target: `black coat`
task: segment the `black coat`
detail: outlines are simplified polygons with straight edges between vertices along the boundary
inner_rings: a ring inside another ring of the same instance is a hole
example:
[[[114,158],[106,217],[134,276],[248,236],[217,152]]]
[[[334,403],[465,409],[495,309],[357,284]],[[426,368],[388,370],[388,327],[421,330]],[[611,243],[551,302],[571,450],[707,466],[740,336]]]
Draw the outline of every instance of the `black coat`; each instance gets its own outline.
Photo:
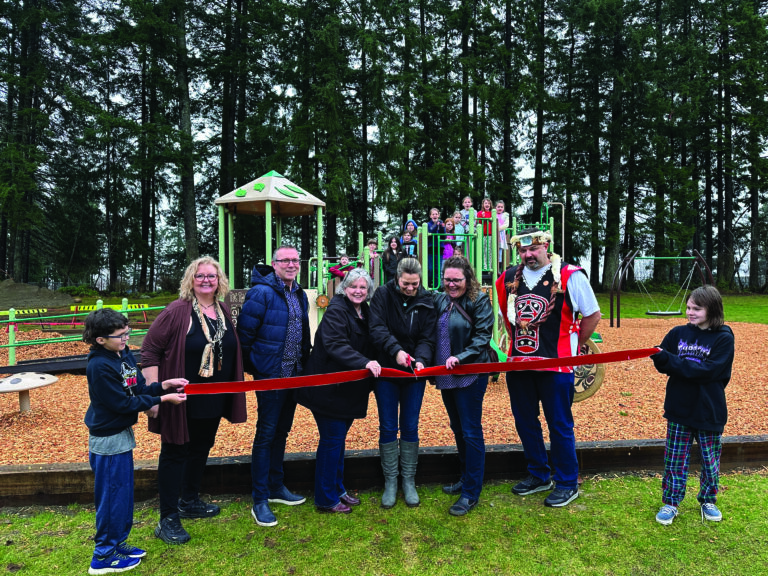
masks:
[[[331,301],[316,332],[314,346],[303,375],[325,374],[342,371],[363,369],[376,356],[370,340],[368,324],[370,313],[367,302],[362,304],[363,319],[359,318],[353,306],[345,296],[337,295]],[[327,417],[343,419],[364,418],[367,413],[369,396],[372,389],[373,378],[366,378],[362,380],[330,385],[298,389],[296,393],[297,402],[312,411]]]
[[[407,299],[402,295],[396,280],[392,280],[375,291],[371,304],[370,335],[375,347],[378,361],[384,367],[402,369],[394,360],[401,349],[412,355],[415,360],[427,366],[432,366],[436,344],[437,316],[432,295],[420,285],[417,295]]]
[[[488,345],[493,334],[493,310],[488,295],[481,291],[474,302],[467,297],[466,293],[457,300],[472,320],[473,324],[469,323],[459,311],[454,307],[451,312],[449,320],[449,334],[451,345],[451,354],[457,358],[461,364],[484,363],[489,361],[487,350]],[[450,297],[444,293],[435,293],[435,304],[438,318],[442,315],[450,303]]]
[[[381,256],[386,280],[388,282],[396,277],[398,265],[403,256],[403,252],[400,249],[394,254],[390,246]]]

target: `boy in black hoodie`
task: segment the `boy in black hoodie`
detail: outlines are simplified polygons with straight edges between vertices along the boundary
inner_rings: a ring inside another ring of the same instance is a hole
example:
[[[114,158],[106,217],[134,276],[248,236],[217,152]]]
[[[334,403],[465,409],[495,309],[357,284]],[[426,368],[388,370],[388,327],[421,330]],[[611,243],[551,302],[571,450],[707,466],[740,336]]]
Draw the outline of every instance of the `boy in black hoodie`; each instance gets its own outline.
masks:
[[[96,509],[96,528],[94,553],[89,569],[89,574],[104,574],[129,570],[137,566],[146,552],[127,543],[133,520],[133,449],[136,445],[132,427],[138,420],[138,414],[165,400],[177,405],[187,399],[183,390],[188,381],[183,378],[172,379],[147,385],[136,364],[135,358],[126,345],[130,332],[127,318],[113,309],[100,309],[89,314],[85,321],[83,341],[91,345],[86,371],[90,401],[84,420],[89,430],[89,461],[95,475],[94,498]],[[175,389],[173,393],[163,394],[168,389]]]
[[[691,446],[695,436],[701,450],[701,469],[700,488],[697,498],[700,504],[702,519],[719,522],[723,516],[715,504],[718,488],[721,446],[721,438],[727,418],[725,388],[730,380],[734,355],[734,336],[732,330],[724,324],[723,304],[719,292],[712,286],[703,286],[693,291],[688,298],[686,309],[688,325],[674,327],[663,339],[660,352],[651,356],[657,370],[669,376],[664,407],[664,417],[668,420],[665,453],[665,470],[662,485],[662,500],[664,504],[655,517],[660,524],[670,525],[678,513],[678,507],[685,495]]]

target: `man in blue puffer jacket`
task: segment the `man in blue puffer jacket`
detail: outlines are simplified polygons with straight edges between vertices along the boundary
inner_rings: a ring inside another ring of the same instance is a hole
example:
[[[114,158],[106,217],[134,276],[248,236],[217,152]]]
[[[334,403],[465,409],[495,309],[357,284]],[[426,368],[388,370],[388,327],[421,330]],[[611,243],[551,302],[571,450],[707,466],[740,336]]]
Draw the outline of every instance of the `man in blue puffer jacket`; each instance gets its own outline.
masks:
[[[298,376],[306,364],[310,350],[310,333],[308,313],[308,298],[296,281],[300,263],[297,248],[290,246],[281,246],[273,254],[274,271],[264,276],[255,267],[252,275],[251,288],[248,292],[238,320],[237,329],[243,351],[244,369],[256,379]],[[259,526],[273,526],[278,523],[268,503],[295,505],[305,503],[305,498],[290,492],[284,485],[283,462],[287,436],[292,426],[296,404],[291,390],[256,391],[258,417],[252,451],[252,490],[253,502],[252,515]]]

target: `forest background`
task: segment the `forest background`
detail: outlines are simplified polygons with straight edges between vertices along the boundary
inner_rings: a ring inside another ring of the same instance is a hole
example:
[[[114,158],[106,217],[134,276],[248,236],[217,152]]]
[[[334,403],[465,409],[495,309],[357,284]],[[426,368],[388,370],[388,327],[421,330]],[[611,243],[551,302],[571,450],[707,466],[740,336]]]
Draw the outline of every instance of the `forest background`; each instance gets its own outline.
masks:
[[[398,232],[408,213],[425,222],[430,206],[439,206],[444,216],[460,206],[461,197],[503,199],[512,215],[538,215],[542,202],[559,202],[565,223],[565,259],[587,263],[595,289],[608,288],[621,257],[637,248],[647,255],[676,256],[693,247],[703,253],[722,289],[766,290],[768,135],[768,1],[751,0],[0,0],[0,269],[18,281],[57,286],[84,284],[115,292],[176,289],[182,267],[198,254],[217,254],[215,198],[273,169],[327,202],[325,255],[356,247],[356,236]],[[236,266],[243,286],[252,263],[264,260],[264,219],[236,219]],[[299,245],[305,260],[315,251],[314,221],[305,216],[286,223],[284,236]],[[675,268],[659,265],[653,271],[655,281],[674,281]]]

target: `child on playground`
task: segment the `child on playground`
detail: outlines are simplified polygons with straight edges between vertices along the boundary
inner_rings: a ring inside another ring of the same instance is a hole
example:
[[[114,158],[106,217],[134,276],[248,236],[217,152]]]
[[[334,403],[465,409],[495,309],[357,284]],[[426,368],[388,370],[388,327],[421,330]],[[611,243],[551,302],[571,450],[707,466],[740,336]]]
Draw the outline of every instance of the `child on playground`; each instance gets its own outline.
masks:
[[[376,251],[378,247],[378,240],[375,238],[369,238],[366,243],[369,253],[369,267],[368,271],[371,278],[376,278],[374,273],[379,264],[379,253]],[[365,261],[365,250],[360,254],[359,261],[359,266],[363,266]]]
[[[455,230],[455,234],[458,235],[455,245],[457,250],[461,253],[463,252],[463,246],[464,236],[467,232],[468,226],[464,226],[464,221],[462,217],[461,212],[457,210],[454,213],[453,218]]]
[[[89,462],[95,475],[94,498],[96,509],[96,528],[94,552],[88,574],[103,574],[126,571],[135,568],[147,552],[126,543],[133,523],[134,483],[133,449],[136,445],[132,426],[138,421],[138,414],[162,402],[181,403],[187,398],[183,391],[188,380],[179,378],[148,384],[137,367],[134,356],[126,344],[130,334],[127,317],[109,308],[91,312],[85,320],[83,341],[91,345],[86,371],[90,402],[84,421],[89,430]],[[172,388],[174,392],[164,393]]]
[[[461,253],[456,253],[455,230],[455,223],[453,218],[447,218],[444,222],[445,231],[446,235],[442,241],[441,266],[442,271],[442,262],[453,256],[455,253],[457,256]]]
[[[403,234],[401,237],[401,244],[405,241],[404,238],[406,233],[410,234],[410,241],[415,245],[417,242],[417,230],[418,226],[415,220],[409,219],[406,223],[403,229]]]
[[[440,269],[441,256],[439,252],[440,240],[436,235],[445,233],[445,225],[440,219],[440,210],[435,207],[430,209],[429,215],[430,219],[427,224],[428,234],[428,270],[429,286],[433,287],[438,285],[438,276]]]
[[[503,200],[498,200],[495,206],[497,221],[498,219],[498,255],[499,269],[502,270],[503,266],[504,254],[506,253],[508,246],[506,232],[509,225],[509,213],[505,212],[505,204]]]
[[[416,257],[416,242],[414,241],[410,232],[406,231],[402,236],[402,240],[401,249],[402,247],[403,256],[410,257]]]
[[[656,515],[656,522],[668,526],[679,513],[678,508],[685,495],[691,447],[695,437],[699,445],[701,454],[700,488],[697,497],[701,510],[702,520],[719,522],[723,517],[716,504],[718,488],[721,448],[721,438],[727,418],[725,388],[730,380],[734,355],[734,334],[724,322],[723,303],[719,293],[713,285],[696,288],[689,296],[686,307],[687,325],[674,327],[665,337],[660,345],[661,351],[651,356],[657,370],[668,376],[663,416],[668,420],[665,453],[665,469],[662,484],[662,507]]]
[[[336,277],[340,278],[344,278],[349,271],[353,269],[355,265],[351,263],[349,257],[345,254],[341,254],[339,260],[339,264],[330,268],[329,270],[330,274]]]
[[[465,196],[462,200],[462,210],[459,212],[461,216],[462,220],[462,226],[466,231],[469,226],[470,216],[473,209],[473,202],[470,196]]]

